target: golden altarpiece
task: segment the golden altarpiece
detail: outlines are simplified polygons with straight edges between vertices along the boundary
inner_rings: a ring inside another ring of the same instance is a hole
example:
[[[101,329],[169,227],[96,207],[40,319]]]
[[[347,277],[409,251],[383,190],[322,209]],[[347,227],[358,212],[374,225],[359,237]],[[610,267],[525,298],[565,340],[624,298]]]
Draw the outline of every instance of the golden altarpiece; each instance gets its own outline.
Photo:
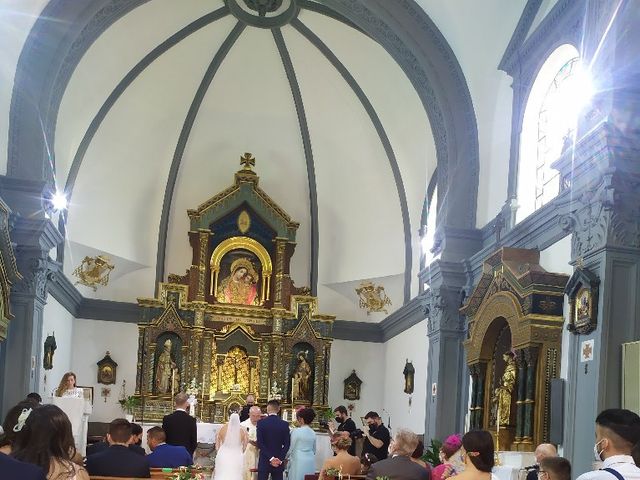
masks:
[[[547,272],[539,263],[539,251],[513,248],[503,248],[485,260],[481,278],[461,312],[468,317],[468,335],[465,346],[471,377],[471,395],[470,418],[471,428],[489,429],[494,435],[498,449],[504,451],[533,451],[536,445],[548,441],[549,431],[550,380],[559,375],[564,299],[563,292],[568,279],[566,275]]]
[[[317,310],[317,298],[310,296],[308,288],[295,288],[289,274],[298,225],[258,186],[259,178],[252,168],[256,163],[249,153],[241,158],[242,168],[236,173],[233,185],[188,212],[190,220],[189,240],[193,252],[191,265],[184,275],[169,274],[167,283],[160,283],[157,298],[137,300],[143,311],[139,327],[138,370],[135,395],[141,399],[136,416],[156,422],[172,409],[172,395],[180,391],[197,391],[197,416],[207,422],[225,422],[230,409],[239,408],[248,393],[255,395],[258,404],[264,405],[269,398],[279,398],[283,408],[305,405],[321,408],[327,406],[330,350],[333,316],[320,315]]]

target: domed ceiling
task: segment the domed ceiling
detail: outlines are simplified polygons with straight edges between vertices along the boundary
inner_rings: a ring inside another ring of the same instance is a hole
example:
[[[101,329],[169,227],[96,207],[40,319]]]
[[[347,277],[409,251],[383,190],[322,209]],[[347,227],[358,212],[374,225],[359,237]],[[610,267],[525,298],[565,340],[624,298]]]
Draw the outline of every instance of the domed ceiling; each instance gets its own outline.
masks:
[[[157,276],[184,272],[191,262],[187,233],[189,224],[186,212],[231,184],[243,152],[254,153],[261,187],[300,224],[291,275],[298,286],[309,285],[316,279],[321,308],[345,320],[380,321],[384,313],[368,315],[359,307],[354,288],[367,279],[384,286],[395,310],[417,292],[420,216],[427,184],[435,166],[435,149],[430,126],[420,99],[402,70],[379,44],[323,5],[305,1],[229,0],[228,6],[219,0],[153,0],[136,8],[113,24],[93,43],[74,72],[59,110],[55,137],[56,183],[72,192],[66,230],[65,271],[69,276],[85,255],[108,254],[116,265],[109,285],[94,292],[81,286],[84,295],[110,300],[134,302],[136,297],[153,295]],[[410,285],[404,286],[407,267],[411,273]],[[404,264],[409,253],[411,265]]]

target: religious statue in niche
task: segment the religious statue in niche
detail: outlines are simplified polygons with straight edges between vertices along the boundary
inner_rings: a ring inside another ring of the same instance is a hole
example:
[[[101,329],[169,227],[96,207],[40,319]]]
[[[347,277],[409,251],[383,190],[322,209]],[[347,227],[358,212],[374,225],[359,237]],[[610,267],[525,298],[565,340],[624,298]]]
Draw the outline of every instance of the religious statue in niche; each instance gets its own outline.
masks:
[[[256,265],[260,265],[259,261],[252,253],[242,251],[241,256],[236,255],[239,252],[231,252],[224,257],[221,262],[221,272],[229,271],[228,275],[219,282],[216,297],[217,301],[223,303],[247,305],[260,305],[260,298],[259,285],[260,275]]]
[[[349,377],[344,380],[344,398],[352,401],[360,399],[360,392],[362,381],[356,374],[355,370],[353,370]]]
[[[292,387],[292,400],[311,401],[311,392],[310,388],[311,382],[311,377],[312,371],[311,366],[307,360],[308,351],[300,351],[297,355],[298,364],[294,372],[291,383]]]
[[[158,357],[156,363],[156,374],[155,379],[156,393],[160,394],[171,393],[179,390],[180,375],[172,352],[172,342],[170,338],[168,338],[164,341],[163,350]]]
[[[410,363],[407,358],[403,372],[405,383],[404,392],[408,394],[412,394],[414,390],[414,383],[415,369],[411,362]]]
[[[505,364],[504,372],[502,375],[499,386],[495,388],[492,399],[495,419],[495,424],[501,426],[506,426],[510,425],[512,397],[516,381],[516,366],[514,356],[512,352],[504,352],[503,357]]]
[[[43,369],[47,370],[51,370],[53,367],[53,361],[54,353],[57,348],[55,337],[55,331],[52,335],[48,335],[44,343]]]

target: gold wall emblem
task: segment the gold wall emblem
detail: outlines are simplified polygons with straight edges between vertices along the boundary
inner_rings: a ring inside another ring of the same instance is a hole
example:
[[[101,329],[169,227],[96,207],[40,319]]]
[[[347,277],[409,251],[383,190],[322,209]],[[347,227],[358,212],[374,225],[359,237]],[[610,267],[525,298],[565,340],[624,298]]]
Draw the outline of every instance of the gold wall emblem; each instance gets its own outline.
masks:
[[[360,287],[355,289],[360,299],[359,304],[360,308],[366,309],[368,315],[372,312],[380,312],[389,313],[384,306],[391,305],[391,301],[385,292],[383,286],[377,286],[371,282],[367,281],[361,283]]]
[[[73,275],[79,279],[75,284],[80,284],[91,287],[95,292],[97,289],[97,285],[101,285],[105,286],[108,284],[110,272],[114,269],[114,265],[111,264],[108,256],[99,255],[95,257],[85,257],[80,265],[73,271]]]
[[[237,225],[240,232],[244,234],[250,229],[251,223],[251,219],[249,215],[246,210],[243,210],[240,214],[238,218]]]

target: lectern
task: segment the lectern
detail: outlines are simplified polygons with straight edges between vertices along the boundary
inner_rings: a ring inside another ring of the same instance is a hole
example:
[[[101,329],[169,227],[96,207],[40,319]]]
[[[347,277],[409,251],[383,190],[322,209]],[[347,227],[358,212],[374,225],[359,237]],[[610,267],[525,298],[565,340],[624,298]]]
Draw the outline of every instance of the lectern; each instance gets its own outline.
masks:
[[[92,412],[92,407],[90,401],[82,398],[64,397],[54,397],[51,398],[51,403],[57,406],[65,412],[71,423],[73,436],[77,450],[83,457],[86,455],[86,450],[88,423],[89,416]]]

